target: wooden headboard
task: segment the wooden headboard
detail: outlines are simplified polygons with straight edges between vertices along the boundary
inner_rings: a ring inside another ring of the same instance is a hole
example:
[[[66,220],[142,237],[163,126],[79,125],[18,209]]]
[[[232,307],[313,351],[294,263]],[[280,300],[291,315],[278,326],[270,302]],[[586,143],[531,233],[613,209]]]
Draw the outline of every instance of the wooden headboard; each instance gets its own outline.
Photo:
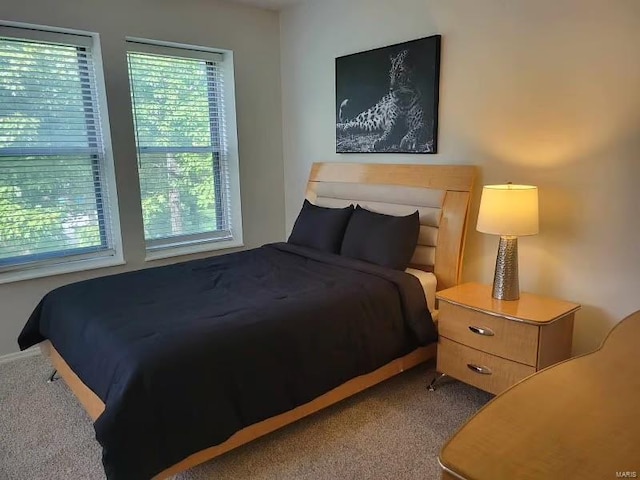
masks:
[[[457,285],[460,281],[468,213],[472,187],[475,175],[475,166],[443,165],[329,163],[313,163],[307,187],[306,196],[311,202],[321,206],[340,207],[355,203],[374,211],[397,215],[407,215],[419,210],[421,227],[417,246],[411,262],[412,267],[435,272],[438,290]]]

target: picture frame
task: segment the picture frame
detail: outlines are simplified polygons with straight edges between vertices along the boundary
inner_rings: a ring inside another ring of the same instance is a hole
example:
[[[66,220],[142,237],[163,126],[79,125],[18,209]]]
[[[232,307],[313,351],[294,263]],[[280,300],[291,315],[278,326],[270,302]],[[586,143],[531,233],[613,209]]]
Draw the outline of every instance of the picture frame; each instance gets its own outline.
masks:
[[[434,35],[401,43],[339,57],[335,61],[336,89],[336,153],[397,153],[430,154],[437,153],[437,139],[441,35]]]

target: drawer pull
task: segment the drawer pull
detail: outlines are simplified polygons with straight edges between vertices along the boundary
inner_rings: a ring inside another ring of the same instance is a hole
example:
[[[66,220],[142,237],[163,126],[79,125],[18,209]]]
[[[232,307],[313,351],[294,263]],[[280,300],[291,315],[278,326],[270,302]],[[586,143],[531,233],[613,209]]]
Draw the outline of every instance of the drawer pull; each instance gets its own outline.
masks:
[[[479,335],[488,336],[493,336],[495,335],[493,331],[491,329],[487,328],[472,326],[468,326],[469,330],[474,333]]]
[[[473,364],[467,364],[468,368],[476,373],[484,375],[491,375],[492,371],[487,367],[477,365]]]

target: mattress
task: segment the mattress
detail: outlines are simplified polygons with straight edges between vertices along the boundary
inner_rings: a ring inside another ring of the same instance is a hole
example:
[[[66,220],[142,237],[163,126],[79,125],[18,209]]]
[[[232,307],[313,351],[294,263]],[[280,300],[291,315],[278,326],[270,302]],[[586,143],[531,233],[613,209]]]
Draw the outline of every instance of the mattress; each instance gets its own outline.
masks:
[[[432,315],[436,312],[435,307],[435,296],[437,284],[436,276],[433,273],[411,268],[408,268],[404,271],[414,276],[419,280],[424,292],[427,302],[428,308]]]

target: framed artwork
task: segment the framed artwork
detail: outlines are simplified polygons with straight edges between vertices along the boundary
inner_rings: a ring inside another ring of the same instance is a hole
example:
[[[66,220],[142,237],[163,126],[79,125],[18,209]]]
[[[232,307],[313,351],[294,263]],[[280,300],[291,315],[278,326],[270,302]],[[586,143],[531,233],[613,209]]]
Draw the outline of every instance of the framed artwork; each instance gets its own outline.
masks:
[[[441,35],[435,35],[398,44],[336,58],[336,153],[343,153],[437,153],[437,132]]]

